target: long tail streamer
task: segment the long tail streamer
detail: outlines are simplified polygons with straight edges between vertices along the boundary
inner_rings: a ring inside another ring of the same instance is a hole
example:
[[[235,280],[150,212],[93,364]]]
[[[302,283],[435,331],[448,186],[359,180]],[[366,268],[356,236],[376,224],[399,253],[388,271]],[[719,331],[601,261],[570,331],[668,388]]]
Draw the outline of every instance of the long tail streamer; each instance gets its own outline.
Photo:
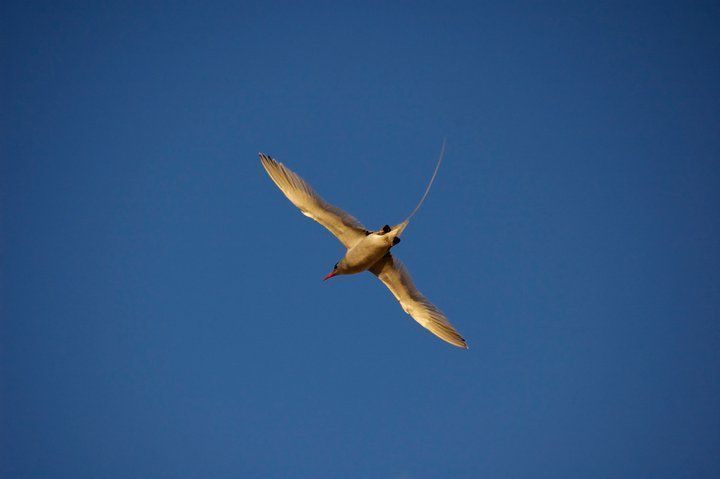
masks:
[[[443,139],[438,161],[436,165],[435,169],[423,195],[418,203],[414,209],[406,219],[401,223],[392,228],[401,230],[396,234],[400,235],[407,225],[408,225],[409,221],[419,209],[421,205],[422,205],[428,194],[439,170],[441,164],[444,157],[445,148],[446,144],[446,139]]]

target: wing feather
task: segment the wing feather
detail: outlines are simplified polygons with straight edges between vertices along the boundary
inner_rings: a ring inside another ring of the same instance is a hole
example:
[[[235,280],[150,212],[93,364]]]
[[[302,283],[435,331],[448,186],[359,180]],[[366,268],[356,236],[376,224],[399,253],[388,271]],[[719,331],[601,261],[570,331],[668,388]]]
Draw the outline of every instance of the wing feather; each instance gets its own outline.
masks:
[[[424,327],[443,340],[455,346],[466,349],[468,348],[466,341],[453,327],[442,312],[417,290],[413,283],[409,273],[403,264],[395,257],[388,253],[374,265],[370,269],[388,288],[400,303],[404,311]]]
[[[303,179],[281,163],[266,155],[260,153],[259,157],[263,166],[272,180],[291,202],[304,214],[322,225],[341,241],[348,250],[366,235],[366,230],[358,220],[346,212],[324,201]]]

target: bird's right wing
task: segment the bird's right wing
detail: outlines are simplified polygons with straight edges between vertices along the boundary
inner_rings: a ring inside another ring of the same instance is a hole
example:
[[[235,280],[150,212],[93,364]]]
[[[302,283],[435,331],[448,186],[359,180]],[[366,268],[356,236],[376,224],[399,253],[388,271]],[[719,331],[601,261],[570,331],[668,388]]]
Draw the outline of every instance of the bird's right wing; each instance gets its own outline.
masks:
[[[315,220],[327,229],[334,235],[349,249],[366,236],[367,231],[359,221],[344,211],[324,201],[302,178],[280,163],[268,156],[260,153],[259,156],[263,166],[271,178],[278,187],[293,204],[298,207],[303,214]]]
[[[416,289],[407,270],[401,262],[388,252],[384,257],[371,267],[370,271],[378,277],[388,288],[400,303],[404,311],[424,327],[443,340],[455,346],[466,349],[468,348],[466,341],[453,327],[441,311]]]

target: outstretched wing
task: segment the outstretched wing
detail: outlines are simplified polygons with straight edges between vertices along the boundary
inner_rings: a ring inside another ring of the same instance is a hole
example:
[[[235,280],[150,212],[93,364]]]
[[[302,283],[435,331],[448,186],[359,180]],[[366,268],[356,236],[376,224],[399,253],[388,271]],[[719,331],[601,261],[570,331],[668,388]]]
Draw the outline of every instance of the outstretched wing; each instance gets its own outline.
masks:
[[[442,312],[416,289],[406,268],[399,260],[388,253],[374,265],[370,269],[388,288],[400,303],[404,311],[424,327],[443,340],[455,346],[466,349],[468,348],[467,343],[453,327]]]
[[[315,220],[327,229],[341,241],[346,248],[350,248],[366,235],[366,230],[359,221],[349,214],[338,208],[325,202],[303,179],[282,164],[268,156],[260,153],[259,156],[263,166],[271,178],[288,199],[305,215]]]

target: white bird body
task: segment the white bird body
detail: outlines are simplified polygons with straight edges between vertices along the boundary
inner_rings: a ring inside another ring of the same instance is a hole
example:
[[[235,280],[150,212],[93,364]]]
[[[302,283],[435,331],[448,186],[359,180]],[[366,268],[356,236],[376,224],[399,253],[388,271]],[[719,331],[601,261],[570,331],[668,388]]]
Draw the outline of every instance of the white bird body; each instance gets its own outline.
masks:
[[[303,214],[315,220],[325,227],[339,239],[348,250],[325,279],[340,275],[356,274],[365,271],[370,271],[384,283],[400,303],[404,311],[432,333],[451,344],[467,350],[467,343],[450,324],[445,315],[416,289],[407,271],[400,261],[390,253],[391,248],[400,242],[400,236],[426,197],[434,180],[443,157],[444,143],[435,171],[421,200],[407,219],[394,227],[384,226],[381,230],[373,232],[365,229],[359,221],[342,210],[327,203],[301,178],[282,164],[261,153],[260,159],[267,173],[289,200],[299,208]]]
[[[398,235],[398,230],[393,230],[387,233],[383,233],[381,229],[379,232],[373,232],[364,237],[348,250],[343,258],[338,264],[338,274],[356,274],[367,270],[388,253]]]

